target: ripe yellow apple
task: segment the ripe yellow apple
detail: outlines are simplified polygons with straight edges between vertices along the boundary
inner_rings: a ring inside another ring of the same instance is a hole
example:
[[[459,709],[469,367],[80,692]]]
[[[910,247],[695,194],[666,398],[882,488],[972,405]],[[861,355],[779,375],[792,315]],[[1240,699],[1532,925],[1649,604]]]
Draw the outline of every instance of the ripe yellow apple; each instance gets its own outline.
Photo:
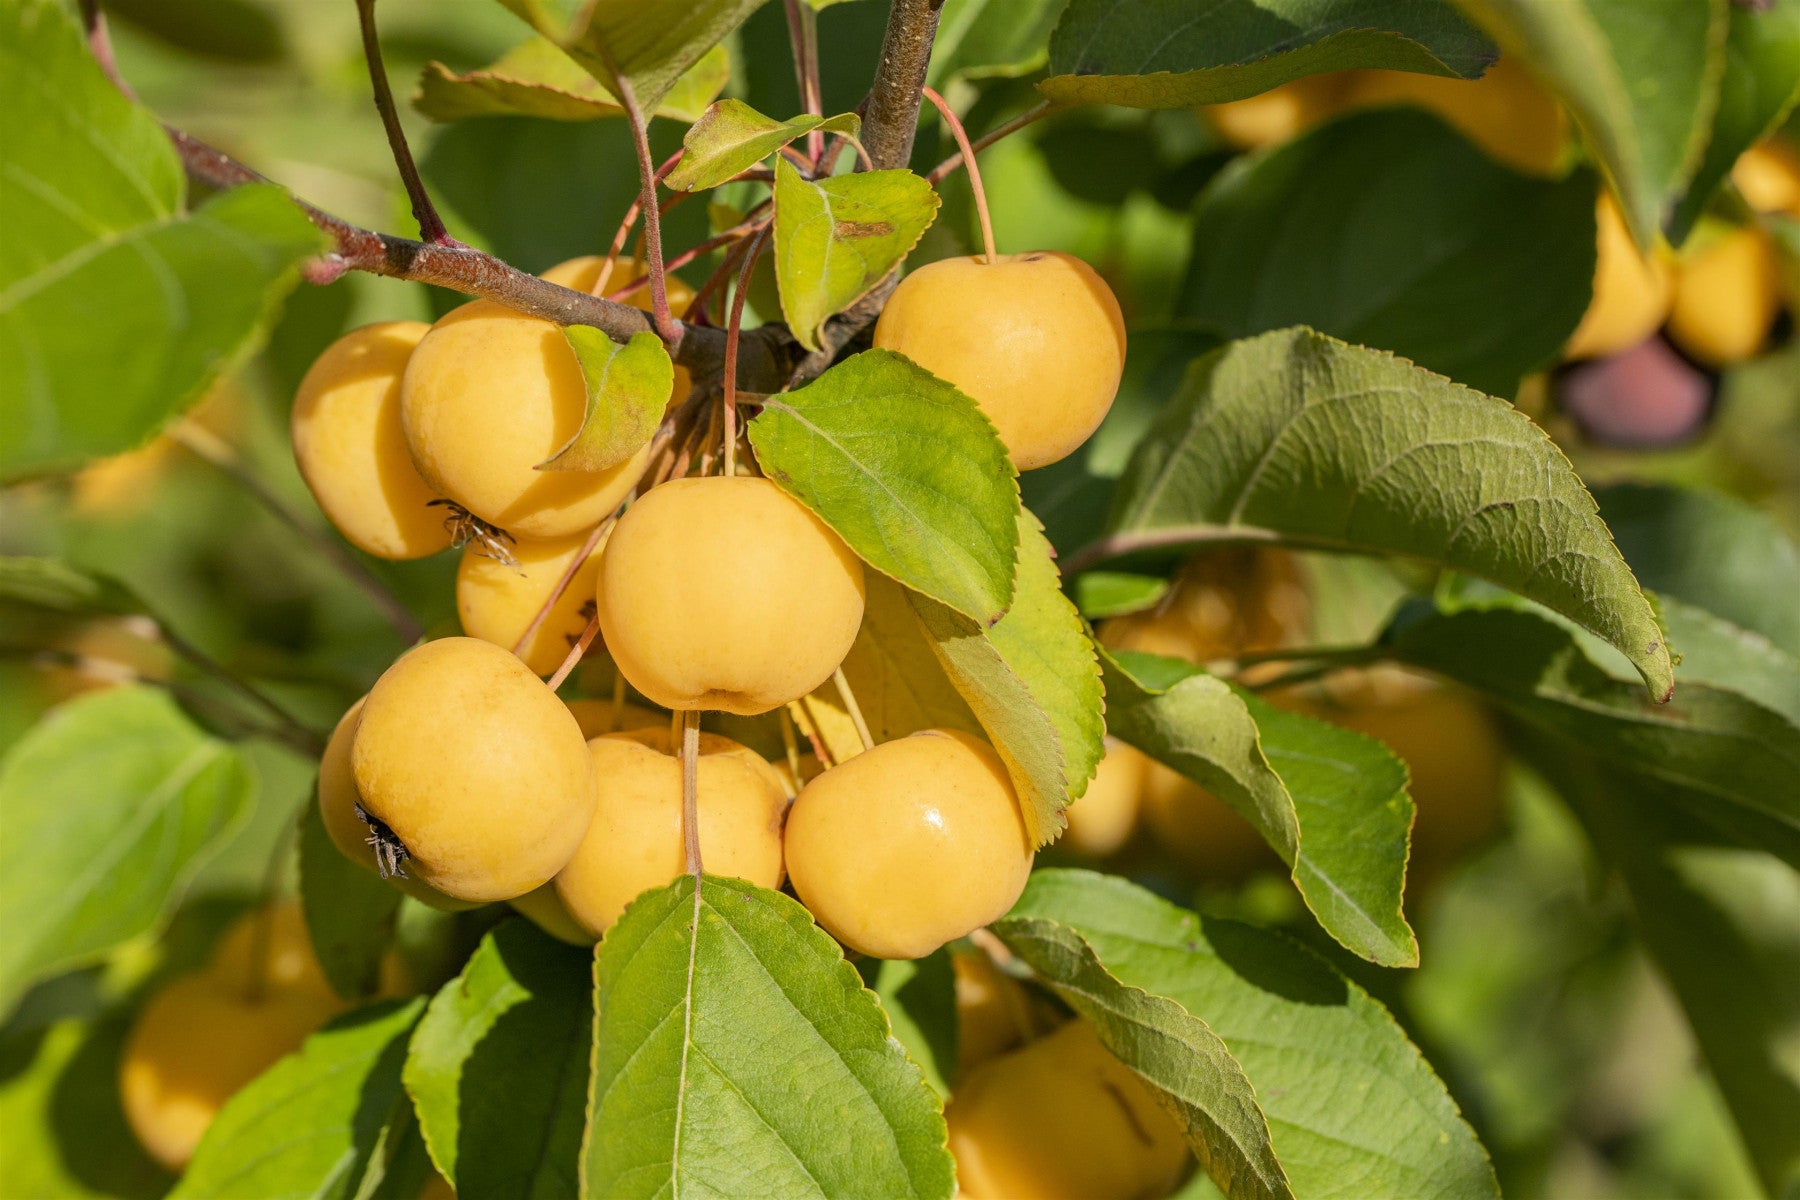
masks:
[[[1173,1192],[1193,1162],[1180,1125],[1149,1085],[1105,1048],[1087,1022],[1076,1018],[1045,1037],[979,1066],[954,1091],[945,1113],[961,1196],[974,1200],[1155,1200]]]
[[[553,541],[523,542],[513,548],[514,564],[502,563],[473,541],[464,546],[457,573],[456,596],[458,613],[464,633],[511,650],[584,547],[586,534]],[[601,554],[598,549],[584,558],[570,582],[528,644],[522,657],[529,668],[538,675],[551,675],[579,640],[593,612],[594,592]]]
[[[1135,830],[1148,769],[1152,760],[1127,744],[1108,736],[1104,756],[1085,793],[1067,808],[1068,826],[1058,843],[1075,854],[1090,859],[1105,858],[1122,848]]]
[[[976,1067],[1017,1045],[1035,1026],[1029,999],[1019,983],[1004,973],[986,953],[976,950],[951,953],[958,1024],[958,1078],[964,1078]]]
[[[371,555],[392,560],[415,559],[442,551],[452,543],[445,508],[429,506],[441,494],[423,480],[409,453],[401,422],[401,378],[414,351],[431,328],[422,322],[402,321],[367,325],[338,338],[313,364],[298,387],[291,418],[292,440],[300,472],[326,516],[350,542]]]
[[[595,937],[602,935],[640,893],[672,882],[684,871],[682,764],[667,727],[606,734],[588,742],[599,786],[587,835],[555,880],[556,894],[576,923]],[[696,776],[699,842],[707,874],[744,879],[765,888],[779,888],[784,877],[781,828],[787,809],[786,791],[776,770],[751,750],[727,738],[701,732]]]
[[[1280,858],[1250,823],[1211,792],[1162,763],[1149,761],[1143,792],[1144,817],[1158,844],[1205,882],[1238,882],[1262,869],[1285,870]]]
[[[1450,124],[1493,159],[1519,171],[1541,175],[1553,173],[1562,162],[1568,135],[1567,119],[1554,96],[1547,92],[1518,60],[1504,56],[1476,81],[1403,71],[1371,70],[1351,73],[1348,89],[1347,104],[1355,108],[1409,105],[1426,109]]]
[[[1118,389],[1127,343],[1122,313],[1109,286],[1085,261],[1056,251],[999,256],[993,264],[978,256],[944,259],[912,271],[896,288],[877,322],[873,345],[901,353],[971,397],[993,422],[1016,467],[1023,472],[1067,457],[1093,433],[1109,410]]]
[[[1677,263],[1674,296],[1666,327],[1669,338],[1690,358],[1714,369],[1746,361],[1762,350],[1781,308],[1779,266],[1767,234],[1753,225],[1715,232],[1702,231],[1697,248],[1686,251]]]
[[[1022,892],[1033,861],[1033,849],[1011,781],[997,754],[982,740],[958,731],[927,730],[876,746],[824,772],[802,790],[789,815],[785,840],[788,871],[797,894],[822,926],[848,948],[879,958],[915,959],[1006,914]]]
[[[289,900],[247,912],[226,931],[214,950],[210,971],[238,988],[251,992],[263,987],[271,990],[311,993],[335,1002],[339,1000],[318,962],[299,901]]]
[[[483,521],[522,539],[556,539],[588,531],[617,507],[641,476],[650,448],[604,471],[538,469],[574,438],[586,419],[587,395],[581,368],[559,325],[478,299],[443,316],[417,344],[401,382],[401,419],[413,461],[429,486]]]
[[[353,777],[364,809],[406,853],[400,868],[442,892],[462,900],[491,901],[517,897],[547,882],[563,867],[582,840],[592,808],[595,783],[589,754],[576,720],[561,701],[511,653],[477,638],[444,638],[409,651],[385,672],[365,700],[351,747]]]
[[[831,677],[853,644],[864,610],[863,566],[841,539],[809,510],[766,478],[740,477],[678,478],[653,489],[632,505],[613,529],[599,572],[597,590],[601,631],[618,669],[637,691],[658,705],[675,710],[712,709],[743,715],[760,714],[807,694]]]
[[[628,702],[618,705],[616,713],[613,701],[604,699],[579,698],[567,701],[567,706],[576,719],[585,739],[590,739],[609,733],[649,728],[668,728],[671,716]]]
[[[1779,213],[1800,220],[1800,149],[1780,139],[1770,138],[1752,147],[1740,156],[1732,170],[1732,181],[1751,208],[1760,213]]]
[[[1597,257],[1592,296],[1589,307],[1564,350],[1565,360],[1606,357],[1637,344],[1655,332],[1667,315],[1673,294],[1673,277],[1665,247],[1660,246],[1647,257],[1638,252],[1616,202],[1609,194],[1604,194],[1597,206]]]
[[[1347,100],[1348,78],[1346,73],[1327,73],[1305,76],[1243,100],[1202,107],[1198,112],[1216,134],[1230,145],[1240,149],[1259,149],[1288,141],[1310,128],[1340,112]]]
[[[558,896],[553,881],[507,902],[513,908],[550,936],[571,945],[592,945],[598,937],[586,931],[574,918]]]
[[[644,265],[630,255],[621,255],[607,272],[605,256],[593,255],[572,258],[542,273],[541,278],[571,289],[602,295],[614,292],[642,278],[645,273]],[[665,276],[665,293],[673,316],[679,320],[695,298],[695,290],[678,276],[670,274]],[[691,389],[691,375],[683,366],[675,365],[670,405],[676,405],[686,399]],[[649,313],[654,308],[650,287],[644,286],[631,293],[622,301]]]
[[[119,1062],[119,1088],[128,1125],[152,1157],[172,1171],[182,1171],[220,1108],[235,1093],[283,1057],[299,1049],[306,1037],[342,1009],[338,1001],[309,989],[295,990],[272,984],[254,993],[215,970],[178,978],[152,997],[135,1021]]]

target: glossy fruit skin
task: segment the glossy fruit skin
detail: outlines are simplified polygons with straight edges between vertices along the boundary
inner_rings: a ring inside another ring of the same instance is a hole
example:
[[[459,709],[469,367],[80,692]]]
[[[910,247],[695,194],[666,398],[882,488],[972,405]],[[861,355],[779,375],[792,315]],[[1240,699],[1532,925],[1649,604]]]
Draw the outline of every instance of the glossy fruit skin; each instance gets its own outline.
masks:
[[[1068,825],[1057,844],[1084,859],[1100,859],[1112,855],[1124,846],[1136,828],[1146,775],[1152,760],[1129,745],[1108,736],[1104,755],[1086,792],[1067,809]]]
[[[1198,110],[1205,121],[1220,138],[1237,149],[1253,150],[1284,143],[1341,111],[1348,98],[1349,80],[1347,73],[1326,73],[1302,77],[1242,100],[1207,106]]]
[[[412,458],[427,484],[483,521],[522,539],[557,539],[588,531],[618,506],[641,475],[650,448],[603,472],[537,469],[565,447],[583,426],[587,408],[586,385],[577,360],[557,324],[478,299],[441,317],[414,350],[401,383],[401,419]]]
[[[291,430],[297,465],[323,512],[350,542],[373,556],[393,560],[415,559],[439,552],[452,544],[444,507],[429,507],[442,494],[423,479],[411,459],[401,422],[400,379],[414,351],[431,327],[419,322],[403,321],[371,324],[349,332],[330,345],[311,366],[299,386],[292,411]]]
[[[1552,174],[1562,162],[1568,139],[1568,122],[1557,100],[1516,60],[1505,55],[1475,81],[1403,71],[1373,70],[1354,72],[1348,86],[1348,106],[1356,108],[1409,104],[1437,114],[1493,159],[1516,170],[1538,175]]]
[[[1673,294],[1674,279],[1665,249],[1659,248],[1646,257],[1637,249],[1615,200],[1603,195],[1597,206],[1597,254],[1592,301],[1564,350],[1564,358],[1570,360],[1605,357],[1641,342],[1657,330],[1668,313]]]
[[[601,632],[617,666],[632,686],[654,703],[673,710],[707,709],[754,716],[803,696],[830,678],[850,649],[863,617],[864,581],[862,564],[831,528],[768,479],[741,477],[680,478],[656,487],[631,506],[612,531],[599,573],[597,591]]]
[[[463,549],[456,578],[456,602],[463,633],[511,650],[569,567],[576,562],[588,539],[585,534],[553,541],[522,542],[511,548],[516,563],[508,564],[486,553],[478,542],[471,541]],[[594,591],[601,555],[598,549],[581,560],[572,579],[528,644],[522,657],[532,672],[542,676],[552,674],[579,640],[593,612]]]
[[[873,345],[903,354],[974,399],[993,422],[1016,467],[1023,472],[1060,460],[1086,441],[1107,414],[1119,387],[1127,341],[1122,314],[1111,289],[1089,265],[1071,255],[1049,251],[1000,256],[993,264],[978,256],[940,260],[914,270],[897,286],[877,323]]]
[[[542,273],[541,279],[576,290],[605,296],[644,277],[644,266],[631,256],[622,254],[604,275],[606,256],[592,255],[569,259]],[[693,288],[676,275],[666,275],[665,292],[672,316],[681,320],[697,294]],[[675,365],[670,405],[679,404],[688,397],[692,385],[690,373],[683,366]],[[621,301],[646,312],[654,311],[650,287],[644,286],[631,293]]]
[[[589,742],[599,786],[591,822],[579,849],[555,879],[556,894],[574,921],[594,937],[602,935],[640,893],[670,883],[685,870],[682,824],[682,766],[667,727],[606,734]],[[768,763],[744,746],[719,735],[701,733],[697,769],[697,805],[703,866],[707,874],[745,879],[764,888],[779,888],[784,877],[781,828],[789,804],[780,778]]]
[[[122,1106],[130,1127],[152,1157],[172,1171],[183,1170],[219,1109],[235,1093],[285,1055],[298,1050],[306,1037],[342,1009],[341,1003],[309,990],[291,990],[272,986],[253,996],[239,982],[210,971],[177,978],[152,998],[136,1019],[119,1061],[119,1083]]]
[[[1172,1193],[1193,1161],[1180,1126],[1147,1083],[1105,1049],[1089,1024],[1077,1018],[1038,1040],[976,1068],[953,1092],[946,1114],[961,1196],[976,1200],[1154,1200]]]
[[[786,840],[787,868],[795,890],[818,922],[845,946],[873,957],[915,959],[1006,914],[1022,892],[1034,857],[1017,798],[1003,763],[984,741],[959,731],[928,730],[878,745],[824,772],[801,791],[788,817]]]
[[[590,757],[572,713],[521,661],[503,649],[474,638],[448,638],[424,644],[402,656],[378,681],[367,697],[352,744],[352,772],[366,812],[386,825],[411,854],[402,867],[438,890],[461,900],[490,901],[514,898],[547,882],[568,861],[585,832],[595,785]]]
[[[1747,361],[1763,349],[1780,309],[1780,281],[1777,257],[1766,233],[1752,225],[1696,236],[1697,247],[1685,251],[1678,264],[1673,302],[1667,321],[1666,334],[1687,356],[1709,367],[1720,368]]]

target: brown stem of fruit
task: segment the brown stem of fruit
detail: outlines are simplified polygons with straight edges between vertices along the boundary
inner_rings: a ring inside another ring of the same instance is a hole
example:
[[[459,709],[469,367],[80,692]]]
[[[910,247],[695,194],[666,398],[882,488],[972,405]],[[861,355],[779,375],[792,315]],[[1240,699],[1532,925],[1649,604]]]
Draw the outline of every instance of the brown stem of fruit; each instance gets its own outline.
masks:
[[[981,226],[986,260],[989,265],[996,265],[995,246],[989,210],[974,151],[962,123],[953,110],[937,91],[927,86],[922,89],[924,97],[939,111],[960,149],[968,174]]]
[[[524,658],[526,646],[531,642],[582,566],[595,550],[617,519],[618,514],[616,510],[596,525],[574,558],[564,571],[530,622],[512,647],[514,655]]]
[[[798,88],[804,114],[822,115],[822,105],[818,68],[816,15],[810,6],[798,0],[785,0],[785,8]],[[816,168],[823,157],[823,134],[815,129],[807,134],[807,154]]]
[[[732,301],[727,325],[725,362],[723,377],[723,475],[730,477],[736,474],[737,410],[737,363],[743,313],[748,288],[758,258],[767,239],[766,231],[759,231],[745,254]]]
[[[645,272],[650,278],[653,326],[666,343],[680,337],[680,327],[673,319],[668,305],[661,233],[661,210],[656,198],[658,175],[649,147],[646,116],[638,102],[629,79],[607,56],[606,64],[613,77],[612,82],[629,127],[637,156],[642,188],[641,205],[646,246]]]
[[[1068,105],[1046,100],[1036,105],[972,142],[972,148],[976,153]],[[960,148],[956,153],[947,158],[926,175],[926,179],[935,186],[964,164],[965,153]]]
[[[554,673],[547,681],[548,688],[553,692],[558,689],[586,653],[599,631],[599,619],[597,611],[589,620],[580,635]]]
[[[697,768],[700,716],[699,712],[690,710],[681,713],[681,745],[683,797],[682,826],[686,873],[695,877],[697,888],[703,869],[697,815]]]
[[[364,53],[370,75],[375,101],[397,168],[410,200],[413,214],[419,226],[421,241],[442,245],[459,245],[449,237],[443,222],[429,198],[403,130],[384,65],[374,15],[375,0],[356,0]]]

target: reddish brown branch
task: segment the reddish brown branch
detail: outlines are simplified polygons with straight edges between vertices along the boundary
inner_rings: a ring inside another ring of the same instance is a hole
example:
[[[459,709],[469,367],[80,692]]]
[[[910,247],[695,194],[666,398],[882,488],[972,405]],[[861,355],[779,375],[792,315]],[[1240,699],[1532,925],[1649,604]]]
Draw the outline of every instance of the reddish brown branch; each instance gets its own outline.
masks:
[[[409,198],[413,214],[419,226],[421,241],[433,244],[458,244],[448,237],[444,223],[430,200],[405,136],[384,65],[374,14],[375,0],[357,0],[363,49],[371,80],[374,99],[400,176]]]

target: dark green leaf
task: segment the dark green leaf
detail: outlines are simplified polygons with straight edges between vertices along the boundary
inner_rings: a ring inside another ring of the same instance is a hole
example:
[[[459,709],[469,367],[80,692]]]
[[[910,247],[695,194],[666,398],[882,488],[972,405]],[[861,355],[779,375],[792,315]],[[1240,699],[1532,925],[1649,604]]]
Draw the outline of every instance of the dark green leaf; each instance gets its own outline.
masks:
[[[714,188],[813,130],[858,136],[862,121],[854,112],[828,118],[807,114],[781,122],[765,116],[741,101],[726,98],[710,105],[684,137],[685,155],[666,180],[666,185],[673,190],[692,191]]]
[[[487,115],[519,115],[566,121],[584,121],[623,115],[615,95],[554,44],[543,38],[533,38],[503,55],[489,67],[460,74],[435,61],[426,66],[412,104],[432,120],[446,122]],[[722,47],[714,47],[689,68],[655,109],[654,115],[694,122],[724,86],[729,76],[729,58]]]
[[[1666,698],[1674,683],[1669,653],[1654,614],[1596,512],[1595,503],[1555,444],[1514,407],[1441,378],[1385,353],[1354,347],[1302,328],[1237,341],[1195,362],[1123,477],[1109,521],[1109,537],[1075,560],[1084,566],[1101,557],[1215,540],[1277,541],[1323,549],[1408,555],[1491,580],[1571,618],[1626,653],[1655,697]]]
[[[509,920],[486,935],[459,975],[440,990],[412,1035],[403,1075],[434,1163],[461,1194],[493,1197],[576,1198],[592,1027],[590,954],[555,941],[524,920]]]
[[[348,1200],[357,1195],[363,1176],[391,1126],[409,1119],[400,1078],[408,1034],[425,1006],[423,998],[407,1002],[386,1002],[345,1015],[310,1037],[300,1051],[282,1060],[230,1099],[210,1127],[170,1200],[229,1200],[253,1196],[263,1200]]]
[[[1034,516],[1021,508],[1018,519],[1019,552],[1017,588],[1012,606],[1000,621],[985,628],[925,596],[908,593],[950,679],[973,710],[1009,770],[1034,845],[1047,844],[1066,826],[1065,807],[1084,792],[1104,752],[1103,698],[1094,649],[1078,613],[1062,591],[1052,552]]]
[[[619,1198],[712,1193],[716,1195],[950,1197],[954,1171],[937,1098],[891,1034],[881,1009],[839,950],[795,900],[738,881],[684,876],[674,884],[638,898],[601,943],[596,962],[595,1058],[582,1174],[585,1194]]]
[[[1171,1100],[1189,1142],[1207,1172],[1229,1196],[1255,1200],[1277,1200],[1294,1196],[1271,1144],[1271,1131],[1243,1068],[1209,1026],[1173,1000],[1123,983],[1110,974],[1075,928],[1052,918],[1014,915],[995,924],[994,932],[1095,1030],[1106,1047]]]
[[[628,460],[649,444],[669,404],[674,383],[673,364],[658,334],[643,330],[622,345],[592,326],[576,325],[564,327],[563,332],[581,367],[587,391],[587,407],[582,428],[539,469],[603,472]]]
[[[1240,159],[1213,181],[1199,201],[1195,219],[1195,246],[1178,314],[1225,337],[1241,337],[1304,323],[1343,340],[1389,350],[1480,391],[1510,397],[1523,376],[1554,361],[1587,307],[1594,270],[1595,225],[1592,176],[1581,171],[1556,181],[1516,174],[1490,159],[1437,118],[1416,110],[1398,109],[1359,114],[1330,123],[1264,156]]]
[[[998,619],[1011,605],[1018,543],[1016,478],[991,423],[971,399],[896,353],[871,349],[839,363],[806,387],[768,397],[761,414],[749,423],[748,433],[764,473],[812,509],[869,564],[902,583],[986,624]]]
[[[955,976],[949,949],[942,948],[919,960],[862,959],[858,966],[868,987],[876,993],[889,1020],[894,1035],[923,1073],[926,1080],[940,1096],[948,1096],[958,1061],[959,1032]]]
[[[1018,76],[1029,73],[1043,64],[1048,52],[1048,36],[1063,7],[1063,0],[944,0],[926,81],[941,90],[952,80]]]
[[[809,182],[784,158],[776,163],[774,235],[776,272],[783,312],[796,338],[809,349],[818,349],[817,337],[826,320],[857,301],[900,265],[935,217],[939,203],[938,193],[921,177],[905,170],[866,171]]]
[[[1071,0],[1050,38],[1049,77],[1038,86],[1054,100],[1160,108],[1219,103],[1248,97],[1302,76],[1329,71],[1376,68],[1475,78],[1497,57],[1491,43],[1447,6],[1395,0],[1228,0],[1197,7],[1188,0]]]
[[[58,706],[13,747],[0,765],[0,812],[5,812],[6,836],[0,840],[0,926],[9,931],[0,945],[0,1011],[9,1009],[25,985],[42,975],[86,960],[156,926],[199,864],[238,822],[251,803],[255,783],[237,750],[200,732],[164,692],[146,687],[121,687],[88,695]]]
[[[1127,986],[1168,998],[1207,1024],[1244,1068],[1267,1120],[1277,1158],[1297,1197],[1360,1200],[1371,1195],[1494,1198],[1499,1194],[1486,1154],[1431,1068],[1382,1006],[1316,956],[1280,935],[1184,911],[1117,877],[1074,871],[1037,871],[1009,918],[1057,921],[1084,938],[1108,973]]]
[[[335,846],[326,831],[317,803],[307,804],[300,824],[299,855],[300,898],[313,950],[331,986],[342,997],[354,999],[372,996],[379,987],[381,960],[392,944],[402,893],[373,872],[349,861]]]

